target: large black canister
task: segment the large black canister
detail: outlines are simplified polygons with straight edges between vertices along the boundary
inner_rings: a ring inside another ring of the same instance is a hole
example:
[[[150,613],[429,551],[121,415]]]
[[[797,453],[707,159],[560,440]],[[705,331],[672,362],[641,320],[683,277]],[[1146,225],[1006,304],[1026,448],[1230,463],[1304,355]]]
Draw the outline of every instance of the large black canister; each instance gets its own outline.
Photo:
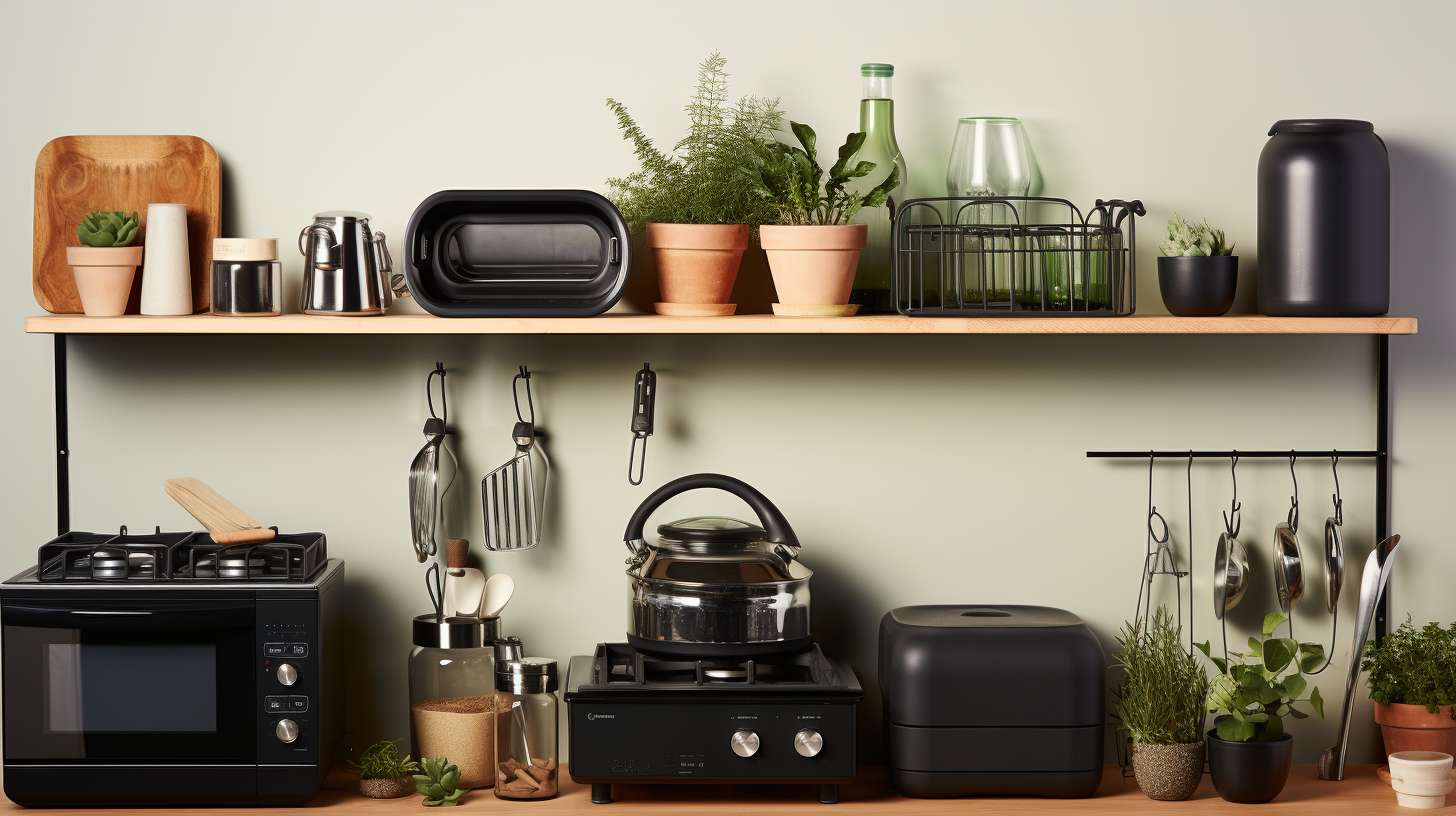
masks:
[[[1333,119],[1282,119],[1272,126],[1258,164],[1258,297],[1260,312],[1272,315],[1333,316],[1380,315],[1389,310],[1390,201],[1389,162],[1385,146],[1368,121]]]

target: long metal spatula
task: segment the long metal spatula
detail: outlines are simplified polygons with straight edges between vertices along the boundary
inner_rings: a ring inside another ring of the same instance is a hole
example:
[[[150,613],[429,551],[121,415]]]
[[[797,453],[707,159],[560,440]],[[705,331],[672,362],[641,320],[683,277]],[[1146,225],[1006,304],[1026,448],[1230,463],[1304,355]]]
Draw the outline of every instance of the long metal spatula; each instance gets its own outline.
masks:
[[[1355,688],[1359,677],[1362,654],[1379,600],[1390,578],[1396,548],[1400,541],[1400,535],[1393,535],[1375,547],[1368,556],[1362,574],[1354,639],[1347,678],[1339,732],[1338,743],[1325,751],[1321,756],[1318,765],[1319,774],[1322,779],[1336,781],[1343,780]]]
[[[510,551],[532,548],[539,544],[547,496],[550,462],[537,437],[529,370],[523,365],[512,382],[518,420],[511,432],[517,451],[509,461],[485,475],[481,484],[485,547],[493,551]],[[522,408],[519,386],[523,382],[525,387],[526,409]]]

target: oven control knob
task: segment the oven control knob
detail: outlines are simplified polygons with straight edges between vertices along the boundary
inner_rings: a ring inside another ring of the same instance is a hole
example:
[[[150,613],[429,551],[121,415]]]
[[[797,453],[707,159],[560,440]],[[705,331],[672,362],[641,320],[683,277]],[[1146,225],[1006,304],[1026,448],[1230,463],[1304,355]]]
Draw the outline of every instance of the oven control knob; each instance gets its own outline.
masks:
[[[731,750],[739,757],[748,758],[754,756],[760,748],[760,738],[755,732],[748,730],[738,730],[733,733],[730,740]]]
[[[285,744],[290,744],[295,742],[299,736],[299,727],[297,723],[290,719],[280,719],[275,726],[275,735],[279,741]]]
[[[806,758],[814,758],[823,751],[823,738],[820,733],[812,729],[802,729],[794,735],[794,747],[797,754]]]
[[[292,686],[298,681],[298,673],[296,669],[293,665],[286,663],[281,663],[276,670],[276,678],[279,683],[284,686]]]

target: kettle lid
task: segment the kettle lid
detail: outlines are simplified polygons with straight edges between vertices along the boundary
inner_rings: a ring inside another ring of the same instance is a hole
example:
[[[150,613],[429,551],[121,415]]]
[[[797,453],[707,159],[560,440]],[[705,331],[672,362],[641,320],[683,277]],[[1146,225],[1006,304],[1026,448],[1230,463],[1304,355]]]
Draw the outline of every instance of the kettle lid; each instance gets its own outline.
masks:
[[[759,525],[728,517],[714,516],[697,516],[658,525],[657,533],[664,538],[677,541],[709,543],[750,543],[764,541],[767,536],[765,529]]]

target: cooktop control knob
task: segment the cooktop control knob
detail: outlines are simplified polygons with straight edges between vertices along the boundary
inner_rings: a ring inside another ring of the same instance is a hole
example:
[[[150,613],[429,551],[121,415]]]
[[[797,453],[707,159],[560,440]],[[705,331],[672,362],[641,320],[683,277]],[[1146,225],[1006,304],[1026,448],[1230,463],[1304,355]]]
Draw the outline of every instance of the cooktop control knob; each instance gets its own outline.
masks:
[[[278,721],[275,727],[275,735],[280,742],[287,744],[295,743],[299,736],[299,726],[294,720],[284,718]]]
[[[794,737],[794,747],[797,754],[806,758],[812,758],[820,754],[823,749],[823,736],[815,730],[806,728],[797,732]]]
[[[276,670],[276,678],[278,682],[284,686],[292,686],[298,681],[298,673],[296,669],[293,665],[286,663],[281,663]]]
[[[738,730],[733,733],[730,740],[731,750],[739,757],[748,758],[754,756],[760,748],[760,737],[755,732],[748,730]]]

